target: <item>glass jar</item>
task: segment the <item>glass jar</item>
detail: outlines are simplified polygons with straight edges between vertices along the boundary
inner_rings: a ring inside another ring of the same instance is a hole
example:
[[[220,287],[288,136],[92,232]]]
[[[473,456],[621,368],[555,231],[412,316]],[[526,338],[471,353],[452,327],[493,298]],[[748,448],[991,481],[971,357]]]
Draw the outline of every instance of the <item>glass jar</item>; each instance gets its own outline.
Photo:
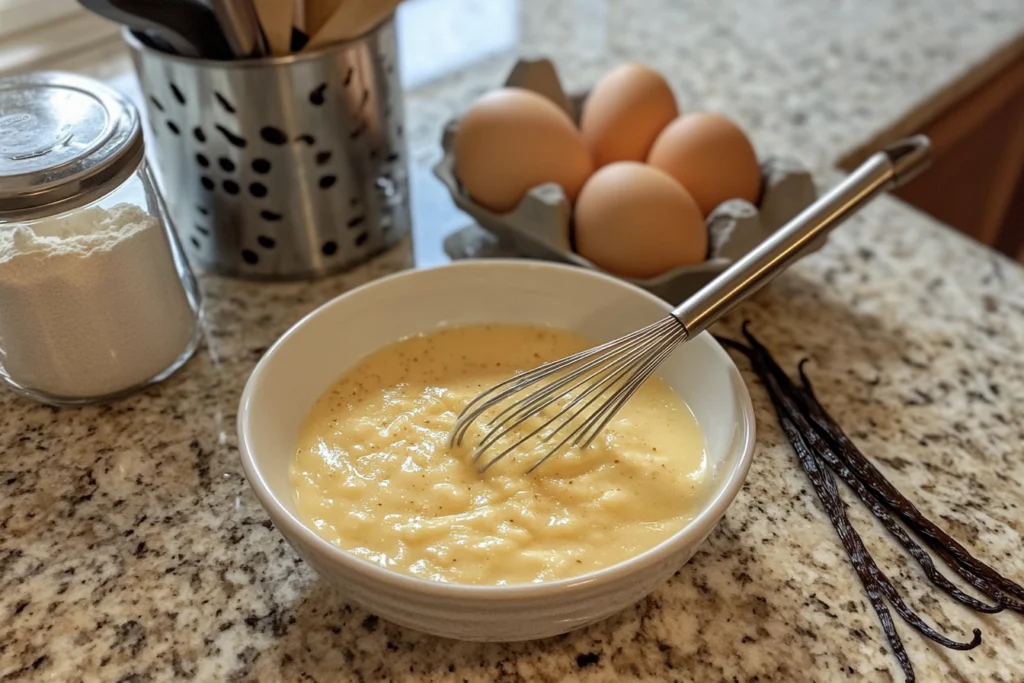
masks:
[[[0,79],[0,379],[22,394],[50,404],[79,404],[114,398],[161,380],[185,364],[198,346],[200,301],[197,284],[168,221],[166,209],[147,166],[138,111],[122,96],[92,79],[62,73],[43,73]]]

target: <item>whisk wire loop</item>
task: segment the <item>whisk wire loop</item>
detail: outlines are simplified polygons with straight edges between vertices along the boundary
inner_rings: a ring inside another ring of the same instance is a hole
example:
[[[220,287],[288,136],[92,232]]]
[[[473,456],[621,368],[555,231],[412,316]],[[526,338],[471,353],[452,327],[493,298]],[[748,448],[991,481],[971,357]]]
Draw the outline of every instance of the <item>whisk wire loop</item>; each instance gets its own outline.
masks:
[[[589,375],[565,392],[555,394],[544,404],[550,404],[566,396],[572,396],[572,391],[592,381],[594,377],[602,375],[601,379],[593,383],[584,391],[575,396],[557,413],[531,432],[489,460],[480,470],[485,471],[531,439],[535,437],[560,418],[564,418],[563,423],[538,439],[542,442],[546,442],[581,415],[621,379],[643,362],[645,355],[644,348],[636,348]],[[495,440],[490,440],[490,433],[481,441],[474,453],[473,460],[478,461],[485,450],[503,435],[534,415],[539,414],[538,410],[503,428]],[[553,449],[528,471],[534,469],[551,455],[560,450],[567,440],[579,432],[573,432],[568,438]],[[576,411],[571,411],[577,404],[591,394],[595,394],[587,402]]]
[[[485,471],[533,438],[545,442],[568,431],[566,435],[532,467],[531,471],[568,445],[588,445],[679,342],[686,337],[686,330],[676,318],[669,316],[618,339],[517,375],[481,394],[465,407],[451,432],[450,445],[461,444],[470,425],[496,408],[497,413],[485,423],[486,431],[474,449],[472,457],[481,471]],[[561,400],[566,402],[554,414],[488,459],[482,457],[505,437]]]
[[[620,338],[577,353],[557,361],[546,363],[532,370],[514,376],[494,386],[475,397],[462,411],[453,429],[448,444],[452,446],[461,444],[466,432],[471,424],[484,413],[538,380],[552,375],[585,359],[595,357],[609,350],[627,344],[648,333],[650,326],[635,331]]]

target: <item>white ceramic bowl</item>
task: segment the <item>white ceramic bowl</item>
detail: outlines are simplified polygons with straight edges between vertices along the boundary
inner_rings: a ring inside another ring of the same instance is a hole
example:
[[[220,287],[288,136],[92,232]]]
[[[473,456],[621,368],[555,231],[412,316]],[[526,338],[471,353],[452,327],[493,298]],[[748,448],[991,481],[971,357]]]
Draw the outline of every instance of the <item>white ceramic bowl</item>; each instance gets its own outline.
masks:
[[[741,487],[749,467],[755,436],[753,411],[747,390],[728,354],[705,333],[681,346],[663,365],[659,375],[689,403],[704,434],[713,477],[702,511],[683,529],[654,548],[617,565],[569,580],[512,586],[475,586],[437,583],[394,572],[358,558],[322,539],[297,517],[288,472],[300,425],[319,396],[362,357],[403,337],[447,326],[494,322],[548,325],[581,332],[598,342],[614,338],[663,317],[669,307],[656,297],[612,277],[575,267],[537,262],[488,260],[465,262],[433,269],[404,272],[355,289],[321,306],[283,335],[263,357],[247,382],[238,412],[239,446],[246,477],[276,526],[301,557],[349,599],[388,620],[421,631],[463,640],[510,641],[548,637],[595,622],[627,607],[650,593],[689,560],[723,515]]]

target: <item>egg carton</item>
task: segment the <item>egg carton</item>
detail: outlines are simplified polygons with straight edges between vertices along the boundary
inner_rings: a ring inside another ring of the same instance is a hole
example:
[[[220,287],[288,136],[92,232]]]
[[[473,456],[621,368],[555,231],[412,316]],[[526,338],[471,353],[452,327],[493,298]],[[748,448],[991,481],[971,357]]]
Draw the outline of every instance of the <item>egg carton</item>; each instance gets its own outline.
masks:
[[[559,184],[549,183],[532,188],[513,210],[500,214],[491,211],[473,201],[455,176],[453,144],[459,120],[451,120],[445,127],[442,139],[443,157],[434,167],[434,173],[448,189],[456,205],[475,220],[484,233],[474,226],[461,229],[445,238],[445,250],[453,259],[518,256],[568,263],[613,275],[572,250],[572,207]],[[758,206],[741,199],[728,200],[712,211],[706,219],[709,236],[709,258],[703,263],[675,268],[652,278],[642,279],[616,276],[648,291],[671,303],[678,303],[689,297],[813,202],[818,197],[810,172],[796,160],[772,156],[761,161],[762,191]],[[505,86],[524,88],[545,96],[565,111],[577,122],[587,93],[566,96],[551,60],[519,60],[506,80]],[[807,253],[820,249],[825,239],[819,239],[808,248]]]

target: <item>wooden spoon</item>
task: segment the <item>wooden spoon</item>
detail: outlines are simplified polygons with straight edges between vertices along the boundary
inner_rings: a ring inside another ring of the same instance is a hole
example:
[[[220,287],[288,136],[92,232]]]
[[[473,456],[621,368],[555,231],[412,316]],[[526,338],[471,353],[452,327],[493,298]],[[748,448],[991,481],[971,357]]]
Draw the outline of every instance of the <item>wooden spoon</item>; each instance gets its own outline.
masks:
[[[310,35],[315,35],[338,9],[341,4],[344,0],[305,0],[305,31]]]
[[[277,56],[290,54],[291,50],[292,31],[294,12],[294,0],[252,0],[262,29],[273,55]]]
[[[350,40],[366,33],[394,11],[401,0],[342,0],[340,6],[321,28],[312,36],[308,45],[304,48],[306,51],[322,47],[329,44]]]

